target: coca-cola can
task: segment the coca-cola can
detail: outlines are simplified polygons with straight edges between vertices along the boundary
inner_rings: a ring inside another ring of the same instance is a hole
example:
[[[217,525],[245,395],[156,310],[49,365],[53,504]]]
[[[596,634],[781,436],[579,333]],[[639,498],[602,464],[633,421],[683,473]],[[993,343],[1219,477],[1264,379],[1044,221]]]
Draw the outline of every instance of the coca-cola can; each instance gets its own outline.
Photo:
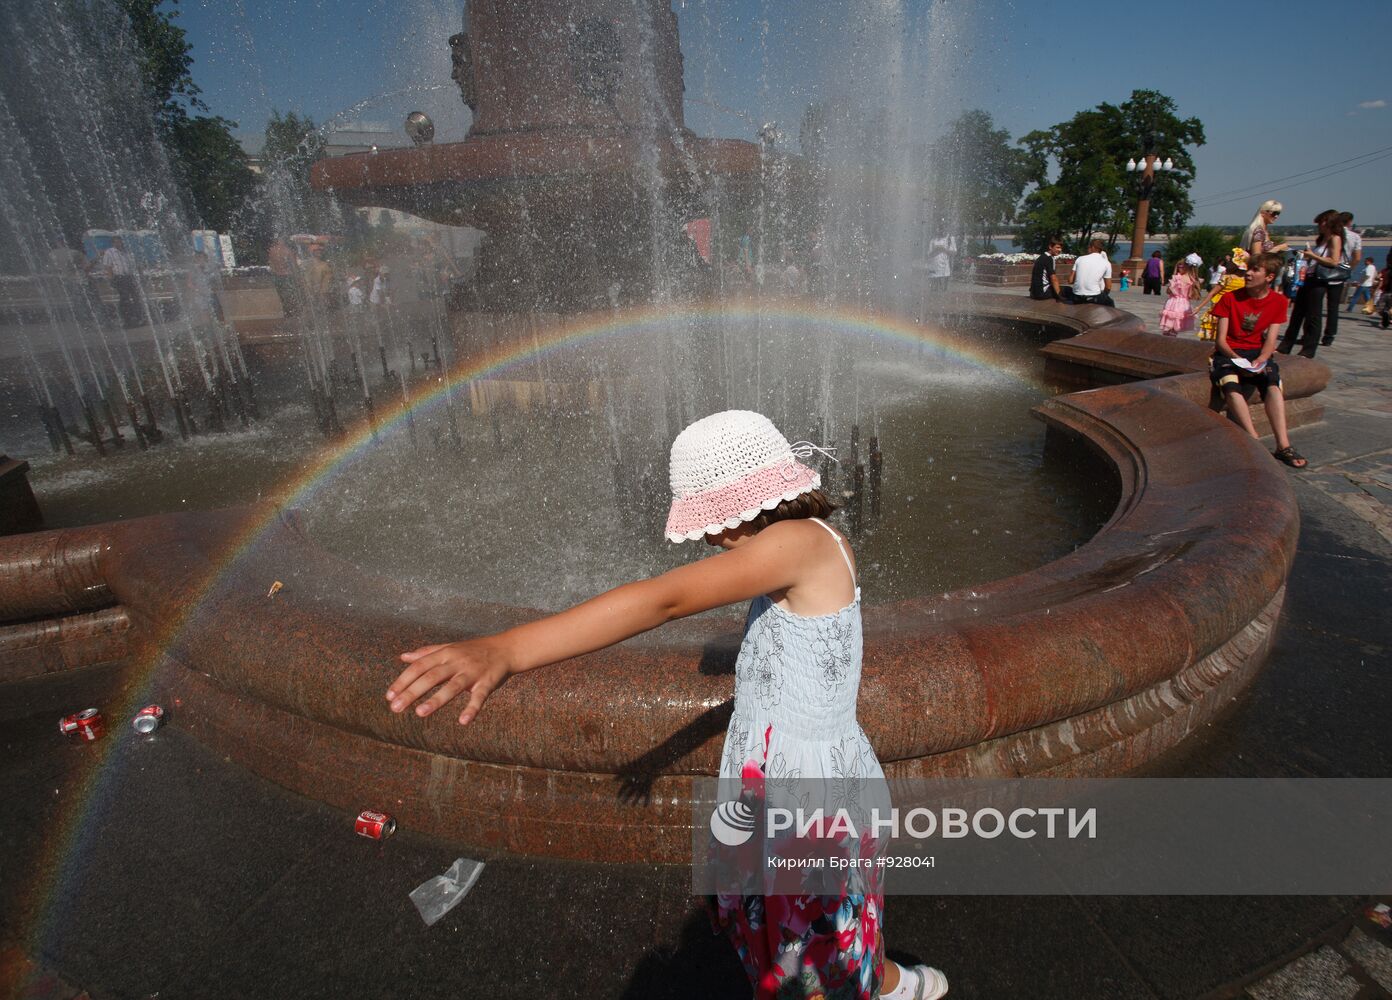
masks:
[[[360,813],[355,822],[355,832],[361,836],[376,840],[382,840],[394,833],[396,829],[396,821],[386,814],[371,810],[365,810]]]
[[[161,725],[165,714],[163,708],[155,703],[141,709],[132,720],[132,726],[137,733],[144,734],[151,733]]]
[[[66,735],[76,735],[87,742],[92,742],[102,737],[105,730],[104,721],[99,711],[93,707],[67,716],[60,720],[60,732]]]

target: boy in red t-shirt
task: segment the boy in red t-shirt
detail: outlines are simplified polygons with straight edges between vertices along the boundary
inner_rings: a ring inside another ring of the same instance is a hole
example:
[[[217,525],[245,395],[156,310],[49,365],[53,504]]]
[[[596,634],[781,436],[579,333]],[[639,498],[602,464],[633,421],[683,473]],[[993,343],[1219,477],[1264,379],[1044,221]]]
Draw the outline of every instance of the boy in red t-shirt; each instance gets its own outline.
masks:
[[[1215,350],[1210,361],[1210,378],[1223,394],[1228,413],[1255,439],[1257,435],[1247,401],[1252,389],[1259,391],[1278,447],[1274,454],[1277,459],[1295,468],[1303,468],[1308,462],[1294,450],[1288,437],[1279,369],[1272,357],[1276,348],[1278,330],[1288,317],[1288,300],[1272,291],[1271,284],[1283,267],[1282,257],[1275,254],[1259,254],[1249,261],[1244,288],[1225,294],[1212,310],[1218,322]]]

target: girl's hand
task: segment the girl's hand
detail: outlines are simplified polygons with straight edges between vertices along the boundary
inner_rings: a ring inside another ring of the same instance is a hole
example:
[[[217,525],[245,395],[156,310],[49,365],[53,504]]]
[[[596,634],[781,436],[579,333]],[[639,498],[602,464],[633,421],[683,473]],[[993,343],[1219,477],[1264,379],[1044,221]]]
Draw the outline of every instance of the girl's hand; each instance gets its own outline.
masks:
[[[417,706],[415,713],[423,718],[465,691],[469,691],[469,701],[459,717],[460,724],[467,724],[475,717],[487,696],[508,679],[514,671],[503,646],[493,639],[477,639],[422,647],[400,655],[400,659],[409,665],[391,685],[385,696],[393,712],[400,713],[432,689],[439,688]]]

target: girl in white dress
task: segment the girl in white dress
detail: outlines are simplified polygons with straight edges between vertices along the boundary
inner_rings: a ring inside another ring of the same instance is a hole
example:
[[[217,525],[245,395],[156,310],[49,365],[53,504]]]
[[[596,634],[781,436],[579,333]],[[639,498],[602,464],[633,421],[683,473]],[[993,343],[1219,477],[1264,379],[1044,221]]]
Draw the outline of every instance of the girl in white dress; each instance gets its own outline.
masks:
[[[392,710],[400,713],[417,701],[416,714],[425,717],[461,694],[468,696],[458,720],[465,725],[476,716],[488,695],[512,675],[600,649],[675,619],[736,602],[751,602],[736,666],[735,700],[721,761],[721,776],[772,785],[794,778],[825,779],[828,787],[884,780],[880,765],[856,718],[862,646],[859,586],[845,539],[821,519],[834,509],[821,491],[818,473],[798,461],[789,442],[766,417],[749,411],[723,411],[693,423],[672,445],[670,473],[673,496],[665,534],[673,542],[702,539],[722,552],[655,577],[623,585],[567,610],[495,635],[420,648],[401,655],[407,666],[385,694]],[[926,964],[907,969],[884,959],[881,926],[883,895],[875,881],[835,895],[722,895],[712,908],[715,925],[730,936],[759,1000],[788,996],[832,996],[855,1000],[934,1000],[947,994],[947,979]]]

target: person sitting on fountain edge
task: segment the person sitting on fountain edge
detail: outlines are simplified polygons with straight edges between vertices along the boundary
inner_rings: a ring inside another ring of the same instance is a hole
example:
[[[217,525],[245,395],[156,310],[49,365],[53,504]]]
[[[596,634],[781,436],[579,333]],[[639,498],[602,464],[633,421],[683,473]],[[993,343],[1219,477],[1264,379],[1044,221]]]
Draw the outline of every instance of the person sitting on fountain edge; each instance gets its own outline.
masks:
[[[1273,359],[1277,343],[1277,332],[1288,317],[1288,299],[1272,291],[1272,283],[1283,267],[1283,257],[1278,254],[1263,253],[1252,257],[1248,263],[1244,287],[1225,294],[1212,309],[1217,321],[1215,349],[1210,361],[1210,380],[1223,394],[1228,413],[1254,438],[1258,438],[1247,402],[1253,388],[1260,393],[1277,446],[1273,456],[1293,468],[1303,468],[1308,462],[1294,450],[1288,437],[1282,387],[1278,365]]]
[[[1030,297],[1035,300],[1061,300],[1060,284],[1055,271],[1055,259],[1062,251],[1062,242],[1060,237],[1050,237],[1045,252],[1040,254],[1034,262],[1029,291]]]
[[[467,691],[459,723],[473,721],[489,694],[518,673],[602,649],[671,621],[736,602],[751,601],[735,669],[734,702],[721,760],[720,779],[759,798],[779,795],[783,776],[796,774],[817,788],[840,789],[853,773],[858,783],[839,800],[867,803],[870,785],[888,795],[881,766],[856,717],[863,644],[858,580],[845,538],[823,520],[835,509],[820,488],[820,475],[795,457],[810,456],[815,446],[801,441],[795,449],[764,415],[732,409],[698,420],[677,435],[670,453],[671,505],[664,534],[672,542],[700,539],[724,551],[651,578],[625,584],[567,610],[500,633],[412,650],[400,656],[408,664],[385,694],[393,712],[402,712],[421,698],[415,714],[425,717]],[[711,920],[734,943],[758,1000],[786,996],[834,995],[845,1000],[936,1000],[948,991],[946,976],[925,964],[908,969],[884,958],[880,929],[884,899],[876,868],[870,874],[821,895],[741,895],[742,887],[719,886],[712,905]]]
[[[1077,258],[1074,262],[1074,278],[1069,295],[1066,300],[1074,304],[1097,304],[1114,307],[1114,302],[1110,294],[1112,271],[1112,265],[1104,250],[1106,244],[1102,239],[1094,238],[1089,242],[1088,253]]]

